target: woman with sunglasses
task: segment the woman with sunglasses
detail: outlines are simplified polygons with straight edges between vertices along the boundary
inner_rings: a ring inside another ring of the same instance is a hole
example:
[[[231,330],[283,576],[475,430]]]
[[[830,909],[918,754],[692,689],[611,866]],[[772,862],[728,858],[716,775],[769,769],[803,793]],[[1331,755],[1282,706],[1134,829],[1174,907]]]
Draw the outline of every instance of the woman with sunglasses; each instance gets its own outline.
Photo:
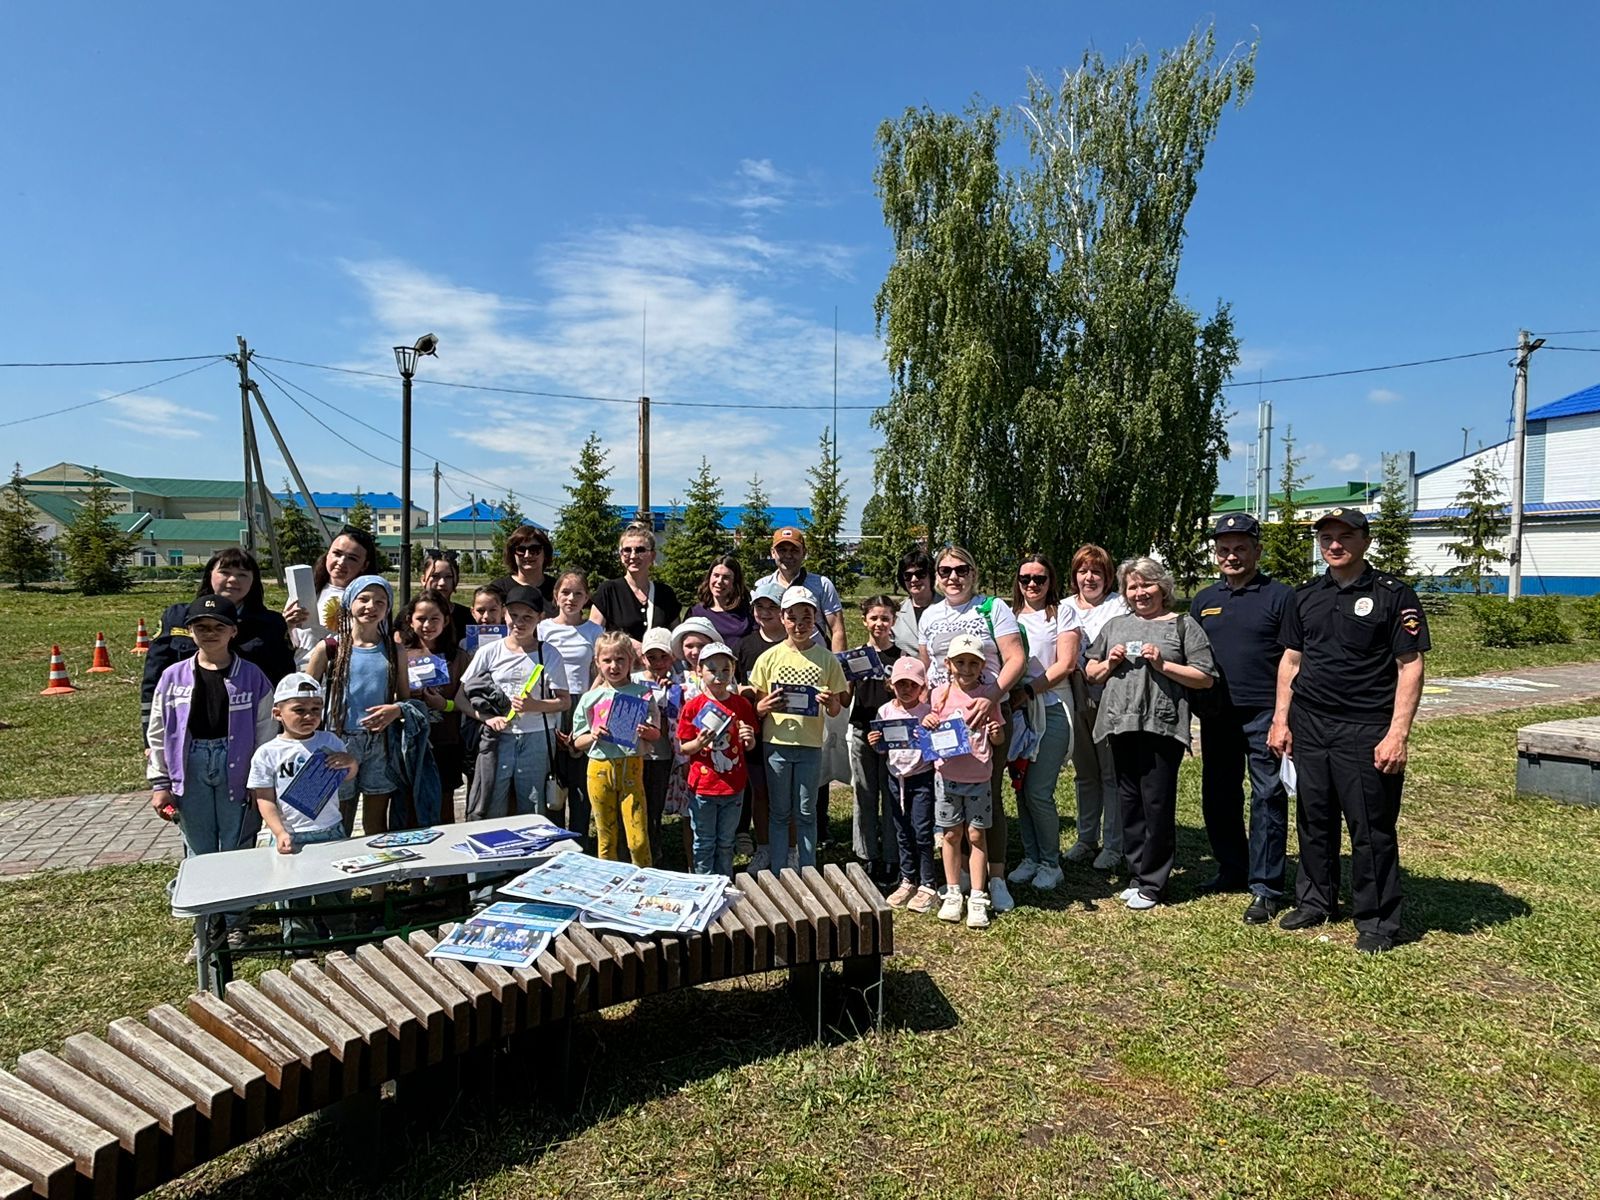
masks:
[[[1072,555],[1069,578],[1070,591],[1064,603],[1077,614],[1081,628],[1079,670],[1071,675],[1073,738],[1071,752],[1075,775],[1077,818],[1077,839],[1064,855],[1070,863],[1091,863],[1096,870],[1114,870],[1123,862],[1123,837],[1115,771],[1109,742],[1096,742],[1093,734],[1103,688],[1089,683],[1082,670],[1089,645],[1108,621],[1129,611],[1124,598],[1113,589],[1114,570],[1109,553],[1097,544],[1084,544]]]
[[[1017,618],[1003,599],[978,593],[975,559],[959,545],[942,548],[935,561],[935,583],[943,597],[924,610],[919,623],[919,653],[926,668],[930,695],[936,697],[947,681],[946,657],[950,644],[957,636],[972,635],[983,646],[986,663],[977,700],[964,716],[970,729],[980,729],[996,717],[1005,725],[1010,719],[1009,692],[1020,683],[1027,665]],[[1005,882],[1007,835],[1001,789],[1006,769],[1006,755],[995,754],[990,784],[994,819],[988,832],[989,892],[993,910],[1002,913],[1014,906]]]
[[[893,640],[903,654],[917,655],[919,645],[919,624],[922,614],[936,599],[933,586],[934,567],[932,559],[921,546],[913,546],[902,555],[898,568],[898,580],[907,597],[900,603],[892,633]]]
[[[333,539],[327,551],[314,563],[313,582],[317,595],[317,612],[309,612],[292,597],[287,601],[282,614],[289,628],[289,636],[294,652],[296,670],[304,671],[314,648],[323,642],[337,625],[345,587],[362,575],[381,572],[382,564],[373,535],[362,529],[346,525]]]
[[[471,609],[453,600],[453,595],[459,583],[458,556],[456,550],[443,550],[436,547],[425,550],[419,591],[434,591],[440,593],[449,603],[449,616],[457,644],[465,643],[466,627],[474,622]]]
[[[507,574],[490,581],[504,595],[509,595],[512,587],[534,588],[543,600],[544,606],[539,615],[541,619],[557,617],[558,610],[552,599],[555,592],[554,580],[547,575],[553,559],[553,548],[548,534],[536,526],[525,523],[507,537],[504,545],[503,558]]]
[[[1060,819],[1054,792],[1073,740],[1070,676],[1078,670],[1081,624],[1075,607],[1061,602],[1055,568],[1042,554],[1026,556],[1018,569],[1013,597],[1018,623],[1024,632],[1029,656],[1026,673],[1011,695],[1013,706],[1030,705],[1036,698],[1042,700],[1044,720],[1037,751],[1018,789],[1018,816],[1025,858],[1007,878],[1014,883],[1031,883],[1038,890],[1051,891],[1064,879],[1060,866]]]
[[[656,556],[656,544],[653,529],[642,523],[632,523],[624,529],[619,539],[619,555],[624,571],[623,576],[602,583],[594,593],[593,608],[606,629],[622,629],[637,642],[641,642],[648,628],[673,628],[678,622],[681,610],[680,601],[671,587],[663,581],[651,579],[651,572]]]

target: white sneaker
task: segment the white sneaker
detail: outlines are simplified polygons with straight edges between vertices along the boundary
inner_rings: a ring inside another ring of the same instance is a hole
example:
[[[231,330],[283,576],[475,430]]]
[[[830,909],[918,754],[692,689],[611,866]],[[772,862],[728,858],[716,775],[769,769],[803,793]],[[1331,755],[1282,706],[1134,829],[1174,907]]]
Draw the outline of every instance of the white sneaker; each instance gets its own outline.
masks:
[[[1123,860],[1122,853],[1107,849],[1103,849],[1094,859],[1092,865],[1094,869],[1104,871],[1113,870],[1120,866]]]
[[[787,858],[787,868],[791,870],[799,870],[798,854],[798,850],[796,846],[789,850]]]
[[[1158,901],[1152,898],[1143,895],[1136,890],[1134,894],[1126,900],[1126,906],[1131,910],[1140,911],[1152,909],[1158,905]]]
[[[987,928],[990,923],[990,904],[988,896],[981,891],[973,893],[968,902],[967,911],[967,927],[975,929]]]
[[[1061,884],[1064,878],[1062,870],[1058,867],[1046,865],[1041,865],[1032,882],[1032,886],[1037,890],[1044,891],[1051,891]]]
[[[940,920],[954,923],[960,921],[962,916],[964,901],[963,895],[959,889],[947,887],[937,915]]]
[[[1117,898],[1125,902],[1138,895],[1138,887],[1129,887],[1118,893]]]
[[[771,864],[770,849],[765,845],[756,847],[751,856],[748,869],[752,873],[769,869]]]
[[[989,897],[992,908],[995,913],[1003,913],[1011,910],[1016,906],[1004,879],[997,877],[989,879]],[[981,891],[974,895],[983,895]]]
[[[1028,883],[1036,877],[1040,869],[1040,864],[1034,860],[1025,857],[1018,866],[1009,873],[1006,877],[1009,882],[1019,884]]]
[[[1095,857],[1097,848],[1089,843],[1077,841],[1064,854],[1065,859],[1069,862],[1076,864],[1088,863]]]

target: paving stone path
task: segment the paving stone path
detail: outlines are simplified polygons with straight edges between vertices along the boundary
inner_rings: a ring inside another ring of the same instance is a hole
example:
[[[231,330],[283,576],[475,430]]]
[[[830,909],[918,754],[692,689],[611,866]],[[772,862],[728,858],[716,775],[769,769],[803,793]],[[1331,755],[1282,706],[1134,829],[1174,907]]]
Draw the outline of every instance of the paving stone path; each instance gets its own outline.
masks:
[[[67,869],[81,870],[119,864],[178,861],[183,855],[176,827],[159,819],[148,805],[148,794],[99,794],[0,803],[0,881],[48,870]],[[1600,663],[1579,663],[1458,679],[1429,679],[1422,701],[1421,719],[1477,715],[1532,705],[1563,704],[1600,697]],[[457,799],[458,819],[463,800]]]

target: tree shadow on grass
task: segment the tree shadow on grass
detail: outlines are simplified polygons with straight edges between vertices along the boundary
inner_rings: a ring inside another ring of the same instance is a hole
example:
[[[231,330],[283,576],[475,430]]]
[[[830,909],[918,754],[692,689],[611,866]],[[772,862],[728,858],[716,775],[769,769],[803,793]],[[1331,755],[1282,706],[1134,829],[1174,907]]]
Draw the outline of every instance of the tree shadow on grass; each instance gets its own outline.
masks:
[[[1481,880],[1448,878],[1414,873],[1401,868],[1403,941],[1413,941],[1433,932],[1460,935],[1471,934],[1505,922],[1530,916],[1534,910],[1527,901],[1505,891],[1499,884]]]
[[[474,1184],[503,1172],[538,1172],[541,1159],[587,1129],[650,1103],[682,1104],[677,1118],[669,1107],[662,1119],[700,1121],[691,1111],[694,1098],[675,1099],[684,1088],[735,1086],[725,1073],[811,1047],[807,1025],[777,974],[727,986],[673,991],[574,1022],[570,1092],[562,1099],[534,1098],[513,1090],[509,1064],[502,1066],[497,1100],[469,1088],[444,1110],[408,1109],[385,1101],[382,1146],[368,1146],[329,1114],[232,1157],[224,1167],[204,1168],[171,1187],[168,1195],[200,1195],[246,1200],[453,1196],[475,1191]],[[954,1027],[959,1018],[926,971],[886,972],[887,1026],[918,1032]],[[824,1040],[833,1044],[848,1037],[849,1031],[832,1029]]]

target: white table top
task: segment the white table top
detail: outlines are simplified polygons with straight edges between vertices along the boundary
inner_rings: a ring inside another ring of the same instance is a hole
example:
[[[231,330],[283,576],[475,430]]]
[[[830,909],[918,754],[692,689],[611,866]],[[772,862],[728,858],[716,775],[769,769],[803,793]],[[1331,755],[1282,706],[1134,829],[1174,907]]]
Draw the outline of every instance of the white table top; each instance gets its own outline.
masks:
[[[182,860],[172,895],[172,915],[179,917],[197,917],[365,886],[420,878],[480,874],[491,875],[524,870],[562,851],[581,848],[576,841],[563,840],[534,855],[481,860],[451,849],[471,832],[554,824],[542,816],[525,815],[438,826],[443,836],[425,845],[407,847],[421,857],[351,875],[329,865],[334,861],[374,852],[364,837],[301,846],[293,855],[280,855],[272,845],[189,857]]]

